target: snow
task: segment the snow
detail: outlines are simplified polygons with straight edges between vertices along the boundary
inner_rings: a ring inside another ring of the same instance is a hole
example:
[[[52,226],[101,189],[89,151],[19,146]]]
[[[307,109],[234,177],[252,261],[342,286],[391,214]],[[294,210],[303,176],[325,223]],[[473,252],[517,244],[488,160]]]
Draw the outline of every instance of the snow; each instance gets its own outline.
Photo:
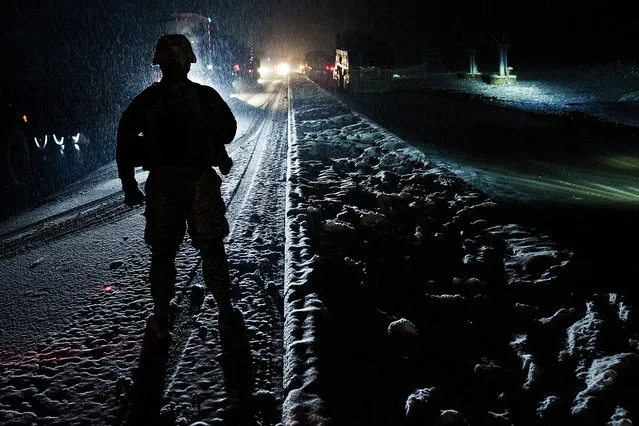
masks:
[[[80,230],[13,256],[0,257],[1,270],[0,424],[118,424],[126,419],[181,424],[231,424],[248,411],[265,424],[303,425],[344,424],[587,424],[630,424],[639,420],[633,393],[637,389],[639,345],[632,299],[618,292],[572,293],[566,284],[577,278],[571,269],[573,253],[547,235],[504,219],[498,203],[448,171],[432,163],[428,156],[301,76],[291,75],[288,88],[288,110],[275,108],[261,161],[246,193],[231,186],[250,159],[241,140],[233,148],[234,169],[222,186],[226,201],[241,193],[228,206],[234,229],[227,241],[237,307],[243,312],[252,360],[252,378],[243,373],[243,351],[232,360],[220,349],[215,304],[203,289],[198,257],[187,238],[178,258],[178,308],[182,310],[173,332],[179,344],[168,352],[169,364],[164,370],[145,355],[145,325],[151,306],[147,275],[149,253],[142,239],[144,219],[140,209],[102,225]],[[543,107],[517,96],[531,96],[522,77],[519,88],[504,87],[497,99],[512,106],[560,113],[574,98],[553,98],[560,91],[537,87]],[[473,92],[476,83],[437,79],[439,88]],[[268,100],[262,95],[241,99],[259,108]],[[250,405],[244,405],[247,390],[253,392]],[[628,91],[614,99],[627,99]]]
[[[291,149],[288,210],[289,271],[285,303],[287,360],[283,417],[285,424],[325,424],[333,421],[363,424],[395,424],[403,420],[399,409],[404,402],[414,424],[443,424],[452,412],[458,424],[518,424],[550,421],[559,424],[581,423],[584,419],[578,410],[566,411],[575,393],[582,390],[580,371],[593,365],[593,357],[585,356],[589,340],[574,335],[584,325],[577,312],[584,312],[586,322],[594,301],[581,306],[562,290],[572,255],[547,236],[513,223],[499,223],[498,205],[429,161],[427,157],[393,135],[308,84],[300,84],[293,93],[294,133],[297,144]],[[513,106],[561,114],[572,100],[565,84],[561,90],[549,90],[545,98],[530,100],[530,92],[517,88],[504,87],[496,97],[510,100]],[[599,354],[632,349],[634,340],[618,336],[623,327],[612,318],[603,322],[588,322],[587,329],[608,344],[601,346]],[[480,83],[450,78],[437,81],[439,88],[479,94]],[[418,344],[394,340],[386,331],[406,322],[418,337]],[[374,389],[403,386],[404,400],[395,401]],[[493,346],[500,339],[505,346],[512,336],[521,336],[519,343],[511,346],[515,353],[502,353]],[[575,366],[566,365],[562,349],[564,340],[570,350],[580,351]],[[428,396],[429,410],[422,409],[425,389],[431,394],[441,394],[435,407]],[[619,400],[621,411],[633,409],[622,393],[606,397]],[[596,418],[614,418],[614,411],[602,408]],[[557,383],[552,377],[559,374],[568,376],[565,383]],[[581,105],[581,111],[596,114],[591,105]],[[354,387],[369,390],[362,395]],[[589,297],[606,300],[603,294]],[[512,363],[516,353],[520,363]]]
[[[527,67],[520,71],[515,70],[517,77],[517,84],[499,86],[487,84],[481,80],[460,78],[459,73],[428,74],[419,69],[407,69],[399,72],[400,80],[405,81],[411,87],[431,88],[481,96],[487,100],[507,107],[545,114],[562,114],[578,112],[596,117],[602,120],[628,126],[639,127],[639,119],[636,113],[639,100],[639,64],[635,62],[619,61],[594,65],[568,65],[552,67]]]

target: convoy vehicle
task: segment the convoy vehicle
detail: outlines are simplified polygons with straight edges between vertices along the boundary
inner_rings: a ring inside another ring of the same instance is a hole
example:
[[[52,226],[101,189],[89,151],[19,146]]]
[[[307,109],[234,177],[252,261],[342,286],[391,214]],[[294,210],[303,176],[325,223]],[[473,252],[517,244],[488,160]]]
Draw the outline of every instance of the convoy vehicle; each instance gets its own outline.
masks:
[[[190,40],[197,59],[196,63],[192,65],[189,75],[190,79],[201,84],[209,85],[223,92],[230,92],[235,89],[257,84],[259,77],[259,61],[256,57],[254,49],[245,43],[239,41],[223,30],[209,17],[194,13],[174,13],[164,23],[164,33],[182,33]]]
[[[0,94],[0,203],[5,211],[10,207],[23,206],[46,195],[105,163],[112,157],[118,117],[115,103],[107,100],[108,95],[97,94],[96,89],[100,84],[79,83],[73,80],[48,80],[44,77],[37,80],[15,77],[1,81]]]
[[[234,55],[236,60],[233,66],[233,72],[234,76],[233,87],[237,90],[250,90],[255,88],[259,84],[258,80],[260,79],[260,61],[256,56],[255,49],[251,46],[240,44],[238,44],[237,49]]]
[[[27,138],[28,116],[19,108],[15,105],[15,101],[3,97],[2,101],[0,117],[1,122],[0,157],[0,172],[2,189],[2,193],[6,195],[10,192],[30,182],[32,170],[31,165],[31,158],[33,154],[33,150],[29,145]]]
[[[304,61],[303,73],[308,74],[311,78],[329,76],[332,78],[335,65],[335,57],[329,53],[327,53],[320,51],[314,50],[306,53]]]
[[[390,92],[393,70],[393,53],[389,45],[383,40],[375,39],[372,35],[355,31],[346,31],[338,34],[336,38],[335,65],[333,77],[337,91],[348,91],[354,93],[381,93]]]

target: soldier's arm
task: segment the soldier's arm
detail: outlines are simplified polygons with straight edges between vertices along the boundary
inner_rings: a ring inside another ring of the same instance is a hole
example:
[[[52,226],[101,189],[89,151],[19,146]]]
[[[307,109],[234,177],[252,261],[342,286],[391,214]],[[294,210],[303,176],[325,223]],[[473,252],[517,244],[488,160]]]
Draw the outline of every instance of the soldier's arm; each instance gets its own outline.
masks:
[[[134,155],[135,149],[134,144],[139,134],[142,130],[141,101],[140,97],[136,97],[124,111],[118,125],[116,152],[116,161],[118,169],[118,175],[122,183],[123,190],[134,186],[137,187],[137,182],[135,179],[135,160]]]
[[[224,145],[231,143],[235,137],[237,130],[237,123],[235,117],[230,108],[218,92],[213,89],[209,93],[210,98],[209,101],[212,106],[213,113],[211,118],[213,121],[213,128],[215,131],[215,135],[214,140]]]

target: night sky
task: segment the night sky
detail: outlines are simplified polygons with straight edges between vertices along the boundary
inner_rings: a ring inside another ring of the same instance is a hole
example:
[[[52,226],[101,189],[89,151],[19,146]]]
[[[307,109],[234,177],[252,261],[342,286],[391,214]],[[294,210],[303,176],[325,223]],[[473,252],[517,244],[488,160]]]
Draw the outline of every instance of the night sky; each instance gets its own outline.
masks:
[[[572,1],[498,2],[405,1],[323,0],[246,0],[194,1],[144,0],[2,0],[2,42],[12,61],[5,58],[4,75],[14,72],[60,72],[65,69],[72,74],[93,68],[118,67],[116,72],[126,72],[122,64],[137,68],[148,65],[155,40],[161,32],[159,24],[174,12],[192,12],[211,17],[220,29],[255,47],[262,53],[301,57],[309,50],[332,51],[336,32],[355,28],[374,33],[393,45],[399,65],[419,61],[423,52],[444,49],[449,56],[466,58],[468,48],[480,48],[480,56],[496,57],[498,39],[509,43],[511,62],[518,60],[529,64],[550,59],[578,62],[638,58],[632,2],[615,0],[597,3]]]

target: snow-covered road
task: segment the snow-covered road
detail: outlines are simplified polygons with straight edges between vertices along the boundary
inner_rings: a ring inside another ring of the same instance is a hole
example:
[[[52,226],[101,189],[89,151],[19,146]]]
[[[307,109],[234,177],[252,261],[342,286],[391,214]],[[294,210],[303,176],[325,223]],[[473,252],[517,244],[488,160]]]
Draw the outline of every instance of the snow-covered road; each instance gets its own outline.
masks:
[[[3,224],[2,259],[2,336],[0,348],[3,369],[0,394],[0,421],[31,422],[53,424],[109,424],[140,420],[157,422],[162,408],[163,421],[236,416],[239,397],[259,388],[265,416],[278,411],[277,400],[281,402],[284,238],[283,233],[288,111],[288,87],[284,78],[267,83],[261,93],[236,94],[230,101],[241,124],[237,139],[228,148],[235,165],[222,186],[231,231],[227,248],[234,286],[236,304],[244,313],[253,362],[240,384],[248,389],[233,389],[228,356],[223,356],[217,336],[215,306],[205,295],[198,256],[187,239],[178,257],[177,312],[172,344],[161,364],[155,354],[151,361],[145,359],[143,346],[145,323],[151,308],[148,284],[148,250],[143,241],[144,220],[141,209],[124,208],[114,165],[109,165],[44,206]],[[147,173],[139,172],[137,180],[144,182]],[[150,380],[153,375],[167,380]]]

